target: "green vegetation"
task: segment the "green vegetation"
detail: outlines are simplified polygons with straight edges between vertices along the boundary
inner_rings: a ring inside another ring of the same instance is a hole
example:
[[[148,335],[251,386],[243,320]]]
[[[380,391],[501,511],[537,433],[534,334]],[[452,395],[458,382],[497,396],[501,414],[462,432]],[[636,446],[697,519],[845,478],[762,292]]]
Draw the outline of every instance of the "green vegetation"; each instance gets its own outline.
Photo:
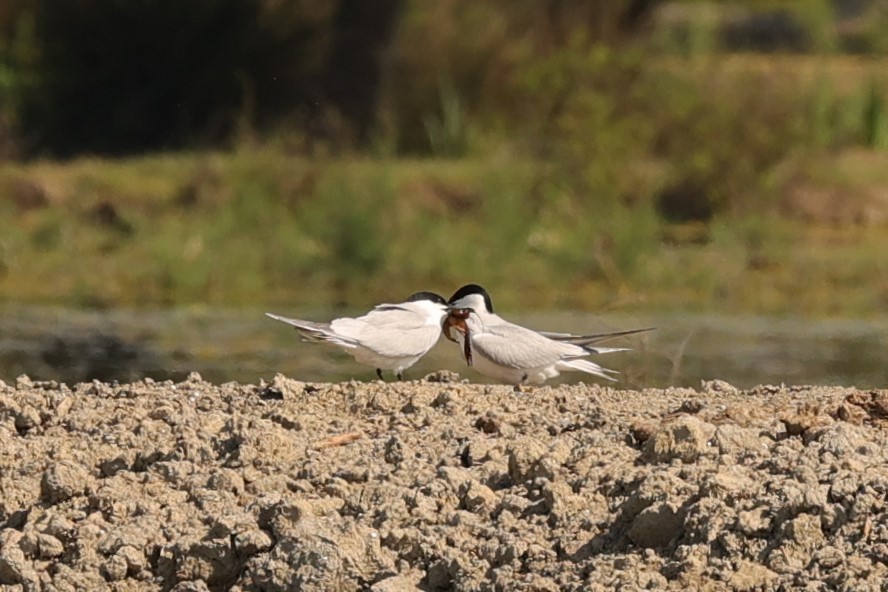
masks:
[[[812,314],[878,315],[888,302],[888,174],[884,162],[888,145],[888,45],[884,2],[750,0],[737,3],[719,2],[466,0],[379,2],[370,15],[361,0],[286,2],[259,0],[129,3],[112,0],[88,0],[59,12],[49,0],[13,1],[0,10],[0,296],[7,300],[115,306],[362,303],[398,298],[419,287],[446,290],[473,279],[496,289],[505,306],[640,309],[684,309]],[[145,31],[176,26],[175,45]]]
[[[681,309],[868,316],[882,310],[888,300],[888,235],[883,226],[834,224],[788,219],[775,212],[717,215],[709,222],[665,222],[644,195],[633,205],[582,199],[553,180],[549,166],[506,158],[452,160],[356,159],[306,160],[271,149],[233,154],[181,154],[116,161],[85,159],[64,164],[40,163],[0,167],[0,188],[5,196],[0,217],[0,292],[8,301],[75,304],[101,307],[199,304],[316,307],[335,302],[357,305],[397,298],[421,287],[445,291],[471,279],[491,286],[503,306],[634,310]],[[829,177],[836,191],[844,191],[849,175],[885,182],[883,166],[863,153],[820,166],[816,188],[823,190]]]

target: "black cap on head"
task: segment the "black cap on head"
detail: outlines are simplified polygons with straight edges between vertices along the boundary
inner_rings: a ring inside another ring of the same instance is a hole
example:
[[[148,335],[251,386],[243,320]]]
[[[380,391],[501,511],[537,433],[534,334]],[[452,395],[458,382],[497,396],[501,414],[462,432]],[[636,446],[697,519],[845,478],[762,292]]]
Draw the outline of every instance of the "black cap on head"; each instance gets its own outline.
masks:
[[[452,304],[464,297],[471,295],[477,294],[483,297],[487,312],[492,313],[494,312],[491,298],[485,289],[479,285],[475,284],[467,284],[458,289],[451,297],[447,303]]]
[[[427,291],[422,291],[413,294],[407,298],[406,302],[413,302],[422,300],[426,300],[444,305],[448,304],[443,297],[436,293]]]

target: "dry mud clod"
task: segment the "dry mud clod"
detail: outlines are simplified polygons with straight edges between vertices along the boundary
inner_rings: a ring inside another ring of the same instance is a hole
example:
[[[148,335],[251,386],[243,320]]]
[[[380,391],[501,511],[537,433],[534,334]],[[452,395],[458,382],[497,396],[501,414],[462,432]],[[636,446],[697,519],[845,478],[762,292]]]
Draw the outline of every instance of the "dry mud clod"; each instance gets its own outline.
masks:
[[[818,589],[879,590],[888,579],[888,397],[884,392],[837,388],[760,387],[742,391],[714,380],[699,391],[681,389],[622,391],[580,384],[537,389],[520,395],[505,387],[466,384],[450,374],[408,383],[307,384],[280,376],[259,385],[211,385],[195,375],[180,383],[50,385],[19,377],[13,387],[0,382],[0,588],[12,590],[324,590],[425,591],[665,589],[760,590]]]

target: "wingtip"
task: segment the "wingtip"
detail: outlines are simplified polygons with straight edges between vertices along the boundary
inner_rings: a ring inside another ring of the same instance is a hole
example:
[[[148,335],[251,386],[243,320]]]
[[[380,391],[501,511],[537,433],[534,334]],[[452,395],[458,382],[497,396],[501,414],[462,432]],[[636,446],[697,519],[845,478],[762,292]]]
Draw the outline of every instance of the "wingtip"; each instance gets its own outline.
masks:
[[[277,321],[296,326],[294,324],[295,319],[293,319],[272,313],[266,312],[265,316]]]

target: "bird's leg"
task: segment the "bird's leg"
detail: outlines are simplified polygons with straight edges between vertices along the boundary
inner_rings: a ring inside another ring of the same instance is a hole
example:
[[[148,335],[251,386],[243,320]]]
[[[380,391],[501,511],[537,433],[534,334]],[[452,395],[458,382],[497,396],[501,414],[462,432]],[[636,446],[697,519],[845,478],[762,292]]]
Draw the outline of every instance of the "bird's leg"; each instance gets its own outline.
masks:
[[[520,394],[521,393],[525,392],[522,388],[522,386],[526,385],[526,382],[529,376],[525,373],[522,377],[521,381],[514,385],[513,391]]]
[[[396,374],[398,381],[402,381],[403,380],[402,373],[399,372]]]
[[[379,379],[379,380],[384,381],[384,380],[381,368],[376,368],[376,373]]]

